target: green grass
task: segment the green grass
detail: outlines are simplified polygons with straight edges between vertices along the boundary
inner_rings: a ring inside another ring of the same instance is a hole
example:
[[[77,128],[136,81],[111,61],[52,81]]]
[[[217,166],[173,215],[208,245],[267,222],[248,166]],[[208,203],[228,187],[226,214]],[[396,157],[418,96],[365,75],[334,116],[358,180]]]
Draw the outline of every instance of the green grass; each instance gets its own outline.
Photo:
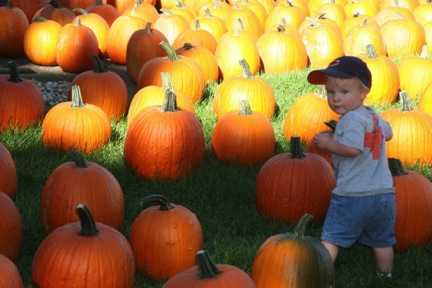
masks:
[[[113,124],[113,135],[110,143],[101,150],[86,156],[87,160],[105,167],[117,178],[124,192],[126,203],[125,223],[120,231],[127,237],[133,221],[145,207],[140,207],[140,200],[147,195],[157,193],[166,197],[170,202],[184,206],[196,214],[201,223],[205,239],[205,248],[216,262],[234,265],[250,273],[253,260],[260,245],[269,237],[275,234],[291,232],[293,228],[280,222],[272,221],[257,213],[255,206],[254,186],[256,177],[261,165],[243,167],[218,163],[209,150],[212,131],[216,122],[211,110],[211,104],[216,84],[206,88],[204,100],[196,105],[196,114],[202,123],[207,143],[207,152],[203,163],[191,176],[178,181],[148,181],[132,174],[123,162],[123,144],[126,128],[126,120]],[[23,225],[23,238],[21,252],[16,262],[26,286],[30,286],[32,260],[39,245],[46,235],[42,232],[39,217],[39,199],[44,183],[55,168],[70,160],[67,155],[53,152],[44,148],[41,139],[41,126],[23,132],[10,131],[0,135],[0,140],[11,152],[16,164],[19,184],[15,202],[21,214]],[[432,287],[432,243],[421,247],[414,247],[406,251],[396,253],[394,279],[391,283],[380,281],[374,276],[375,266],[373,256],[368,248],[358,245],[348,250],[342,250],[335,265],[336,277],[336,287],[352,288],[367,287],[411,287],[415,288]],[[277,113],[272,121],[280,151],[287,152],[289,144],[283,135],[283,122],[289,107],[296,98],[304,93],[318,91],[318,87],[306,84],[307,70],[276,76],[262,75],[274,89],[278,106]],[[163,282],[154,281],[137,272],[135,287],[162,287]],[[310,226],[306,234],[319,238],[322,222]],[[412,168],[432,179],[430,167],[421,169],[416,167]],[[391,107],[377,108],[383,110]]]

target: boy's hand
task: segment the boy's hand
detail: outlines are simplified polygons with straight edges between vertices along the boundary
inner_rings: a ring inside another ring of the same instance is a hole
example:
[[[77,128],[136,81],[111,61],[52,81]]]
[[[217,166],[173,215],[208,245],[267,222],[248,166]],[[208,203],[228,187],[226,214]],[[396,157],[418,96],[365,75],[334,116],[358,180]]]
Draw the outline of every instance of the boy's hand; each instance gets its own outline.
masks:
[[[327,140],[328,142],[331,139],[329,135],[325,133],[319,133],[321,134],[317,134],[314,138],[314,141],[320,149],[326,149]]]

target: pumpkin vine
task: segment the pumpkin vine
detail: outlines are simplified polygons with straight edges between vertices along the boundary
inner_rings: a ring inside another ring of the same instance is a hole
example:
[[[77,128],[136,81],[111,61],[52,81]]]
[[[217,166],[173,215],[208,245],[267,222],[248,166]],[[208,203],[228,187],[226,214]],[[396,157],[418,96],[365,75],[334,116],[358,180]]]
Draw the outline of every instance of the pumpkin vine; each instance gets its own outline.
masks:
[[[211,258],[208,252],[204,250],[201,250],[196,253],[196,260],[199,272],[197,276],[198,279],[202,279],[213,278],[222,273],[222,271],[218,269],[217,265],[214,262]]]
[[[99,232],[96,226],[96,224],[92,215],[87,206],[83,204],[78,204],[76,208],[76,211],[78,216],[80,220],[81,227],[80,234],[82,236],[94,236],[98,234]]]
[[[300,220],[297,224],[294,230],[294,233],[296,237],[299,237],[303,239],[305,236],[306,229],[309,223],[312,221],[313,217],[313,216],[307,213],[303,215]]]
[[[151,194],[153,195],[150,195],[141,200],[141,206],[143,206],[151,202],[155,202],[160,206],[159,209],[161,211],[167,211],[173,209],[174,207],[166,198],[161,195],[155,194]]]

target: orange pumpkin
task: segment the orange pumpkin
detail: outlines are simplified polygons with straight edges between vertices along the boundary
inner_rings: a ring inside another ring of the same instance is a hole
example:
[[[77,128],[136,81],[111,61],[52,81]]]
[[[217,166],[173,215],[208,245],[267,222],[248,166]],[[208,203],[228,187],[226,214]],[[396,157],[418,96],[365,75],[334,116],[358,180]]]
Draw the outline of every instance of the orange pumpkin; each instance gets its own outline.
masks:
[[[231,111],[239,110],[240,106],[240,100],[245,99],[249,101],[252,111],[259,112],[271,119],[276,109],[276,102],[273,89],[265,79],[260,77],[254,77],[250,71],[248,63],[245,59],[240,59],[239,65],[243,71],[242,76],[232,76],[225,79],[215,90],[212,106],[213,111],[219,119],[225,114]]]
[[[170,11],[165,9],[159,10],[162,12],[159,17],[154,23],[153,28],[154,28],[160,31],[165,35],[168,40],[168,44],[172,45],[180,33],[186,30],[191,29],[189,22],[181,15],[175,14]]]
[[[222,287],[239,288],[254,288],[256,287],[253,281],[248,274],[239,268],[228,264],[215,264],[206,250],[201,250],[196,253],[196,265],[179,273],[172,277],[164,284],[163,288],[176,288],[183,287],[206,288],[218,288]]]
[[[194,19],[198,20],[200,24],[200,28],[206,30],[212,34],[216,40],[218,42],[222,36],[227,30],[227,29],[226,25],[222,18],[216,16],[211,13],[210,9],[206,8],[205,8],[201,14],[196,16]],[[222,3],[224,2],[220,2],[218,3]]]
[[[258,38],[264,31],[264,27],[261,23],[258,16],[252,10],[248,8],[244,5],[240,5],[236,3],[228,11],[224,19],[228,31],[234,31],[237,29],[238,21],[240,20],[243,26],[244,30],[254,34]]]
[[[171,203],[161,195],[148,195],[140,202],[143,206],[154,202],[158,205],[151,206],[142,211],[133,222],[130,228],[129,241],[133,251],[137,270],[145,275],[157,280],[166,280],[183,271],[193,266],[195,262],[195,255],[199,250],[203,249],[204,243],[201,225],[195,214],[185,207]]]
[[[60,24],[52,20],[48,20],[42,17],[36,17],[25,32],[24,35],[24,48],[25,54],[30,61],[38,65],[47,66],[57,65],[56,56],[56,47],[62,27]]]
[[[41,8],[35,13],[34,17],[42,17],[48,20],[51,20],[56,22],[60,24],[62,27],[68,24],[72,23],[73,20],[76,16],[71,9],[61,6],[60,5],[56,0],[49,0],[48,3],[50,4]]]
[[[205,142],[203,130],[199,121],[194,114],[186,110],[182,110],[177,107],[175,94],[172,90],[166,89],[166,99],[164,105],[160,107],[156,106],[149,107],[144,109],[137,114],[128,127],[124,144],[124,156],[125,162],[133,172],[149,180],[153,179],[174,180],[186,177],[201,164],[205,154]]]
[[[96,4],[88,6],[85,10],[90,13],[94,13],[99,15],[103,18],[104,18],[110,28],[112,24],[120,15],[119,11],[113,6],[109,4],[104,4],[102,0],[96,0]]]
[[[112,132],[110,120],[105,112],[97,106],[92,104],[88,104],[84,105],[79,86],[75,85],[72,88],[72,101],[68,101],[57,104],[49,110],[42,124],[42,139],[44,146],[58,150],[68,151],[71,149],[76,149],[80,152],[86,154],[100,149],[109,141]]]
[[[420,100],[418,106],[418,108],[426,112],[431,115],[432,115],[432,80],[429,85],[426,87]]]
[[[112,227],[99,222],[95,222],[88,208],[82,204],[78,204],[76,210],[80,221],[67,224],[58,228],[48,235],[40,244],[34,256],[32,267],[32,282],[35,287],[58,288],[110,287],[129,288],[134,287],[135,277],[135,269],[133,252],[126,238],[118,231]],[[75,267],[72,274],[71,267]]]
[[[290,153],[282,153],[272,157],[264,163],[259,172],[256,179],[255,192],[256,203],[258,212],[272,220],[277,220],[289,224],[299,221],[306,212],[313,215],[316,221],[323,220],[325,216],[330,203],[331,193],[335,186],[335,182],[333,169],[329,163],[320,155],[309,153],[303,153],[301,143],[299,137],[293,136],[290,141]]]
[[[200,66],[193,60],[187,57],[179,56],[174,49],[169,43],[162,41],[159,45],[163,48],[167,56],[163,57],[156,57],[146,62],[142,67],[138,76],[137,85],[138,89],[151,85],[162,86],[161,72],[168,72],[171,78],[174,90],[181,92],[188,96],[190,100],[194,103],[200,100],[203,96],[205,85],[205,81],[204,74]]]
[[[34,0],[30,1],[26,0],[10,0],[13,6],[19,8],[23,11],[27,18],[29,23],[31,23],[33,19],[36,12],[43,7],[49,5],[47,0]]]
[[[94,69],[87,71],[81,73],[74,78],[71,85],[79,85],[84,103],[96,105],[104,111],[110,119],[114,119],[117,122],[121,120],[126,113],[129,99],[125,81],[115,72],[107,70],[98,56],[94,55],[92,58]],[[70,88],[68,96],[68,101],[72,101],[72,88]]]
[[[206,48],[213,53],[214,53],[218,42],[214,36],[208,31],[200,28],[199,20],[195,19],[191,28],[192,29],[187,29],[179,33],[175,39],[172,45],[174,49],[178,49],[182,47],[186,43],[190,43],[197,46],[201,46]]]
[[[382,118],[388,121],[392,127],[393,131],[393,138],[386,143],[388,157],[400,159],[403,165],[415,165],[417,164],[421,166],[432,164],[432,151],[427,144],[418,145],[421,143],[432,143],[432,115],[429,114],[420,109],[413,109],[408,94],[404,91],[399,93],[400,99],[400,109],[390,109],[381,113]]]
[[[22,228],[21,216],[19,211],[12,199],[7,195],[0,191],[0,218],[3,221],[0,221],[0,255],[3,255],[13,261],[17,258],[21,249],[23,226]]]
[[[352,27],[346,34],[345,38],[343,38],[343,42],[344,54],[348,56],[352,56],[367,55],[367,45],[373,45],[377,54],[381,56],[387,56],[385,43],[379,28],[372,21],[372,25],[365,19],[360,25]]]
[[[338,120],[339,116],[328,107],[327,100],[322,94],[312,93],[306,93],[295,99],[293,103],[290,107],[285,118],[283,128],[283,132],[286,139],[289,139],[294,136],[298,136],[307,143],[311,141],[315,135],[323,130],[328,129],[324,122],[331,119],[334,120]]]
[[[292,4],[291,1],[284,1],[284,3],[281,2],[272,9],[266,18],[264,26],[264,30],[267,31],[276,25],[280,23],[281,19],[284,19],[288,25],[291,25],[298,28],[305,19],[306,16],[303,10],[299,7]]]
[[[270,121],[266,116],[259,112],[255,112],[251,110],[248,100],[240,100],[240,110],[227,113],[217,122],[212,134],[211,145],[213,153],[219,161],[227,163],[233,163],[243,165],[252,165],[261,163],[267,160],[272,156],[275,146],[275,133]]]
[[[0,254],[0,283],[2,283],[2,286],[10,288],[24,288],[24,284],[21,277],[20,273],[15,263],[5,256]]]
[[[324,245],[317,239],[311,236],[305,235],[306,227],[313,218],[311,214],[304,214],[298,222],[293,232],[274,235],[268,238],[259,248],[253,262],[251,276],[255,283],[257,288],[278,287],[317,287],[328,288],[335,287],[335,273],[331,257]]]
[[[10,76],[0,76],[0,132],[4,132],[8,129],[17,129],[21,131],[38,124],[43,118],[45,114],[45,102],[41,90],[33,81],[26,79],[21,79],[16,63],[12,60],[8,64],[10,71]]]
[[[25,30],[29,27],[29,21],[26,16],[24,12],[20,8],[14,7],[11,1],[9,0],[6,6],[0,6],[0,43],[2,43],[0,46],[0,56],[7,58],[17,58],[25,55],[23,42]]]
[[[14,199],[16,194],[18,181],[17,176],[16,166],[13,158],[8,149],[0,142],[0,171],[3,173],[0,173],[0,191],[4,192],[7,195],[12,199]]]

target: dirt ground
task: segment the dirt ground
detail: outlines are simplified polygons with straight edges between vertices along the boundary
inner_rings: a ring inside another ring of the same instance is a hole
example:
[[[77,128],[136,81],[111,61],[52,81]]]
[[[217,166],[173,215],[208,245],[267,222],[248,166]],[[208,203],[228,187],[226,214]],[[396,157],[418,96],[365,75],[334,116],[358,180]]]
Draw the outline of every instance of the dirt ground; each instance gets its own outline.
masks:
[[[32,63],[25,57],[10,59],[0,57],[0,75],[9,74],[8,62],[14,61],[18,67],[21,78],[28,79],[33,79],[37,80],[41,82],[54,81],[66,81],[71,82],[79,74],[65,72],[58,66],[44,66],[36,65]],[[120,65],[112,63],[109,59],[103,59],[102,61],[108,70],[117,73],[125,82],[128,89],[128,93],[130,98],[135,94],[137,90],[136,85],[131,79],[127,72],[125,65]]]

